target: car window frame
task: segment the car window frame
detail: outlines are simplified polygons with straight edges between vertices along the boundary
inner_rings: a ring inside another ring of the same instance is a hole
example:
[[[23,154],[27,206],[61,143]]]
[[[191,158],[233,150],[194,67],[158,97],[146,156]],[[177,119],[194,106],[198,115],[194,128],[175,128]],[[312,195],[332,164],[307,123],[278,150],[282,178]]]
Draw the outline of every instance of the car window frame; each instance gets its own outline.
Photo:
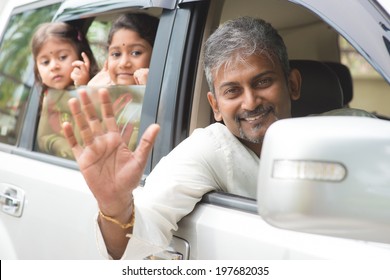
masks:
[[[35,144],[36,135],[39,119],[38,115],[40,99],[41,86],[34,85],[29,97],[25,119],[26,120],[23,124],[19,148],[13,150],[13,153],[29,158],[54,164],[60,166],[73,169],[79,169],[77,163],[73,160],[66,159],[47,154],[41,153],[35,149],[36,142]],[[146,118],[150,121],[149,115],[156,115],[156,109],[158,106],[158,102],[159,98],[151,96],[146,99],[142,111],[141,116],[141,125],[144,121],[142,119]],[[89,26],[93,17],[84,19],[77,23],[83,26],[83,24]],[[151,80],[155,80],[153,72],[162,72],[151,70],[148,79]],[[160,65],[166,65],[159,63],[153,63],[153,57],[157,56],[153,54],[152,55],[151,69],[155,64]],[[133,7],[128,7],[123,12],[136,9]],[[162,10],[162,18],[164,13],[169,13],[169,10]],[[160,35],[159,38],[168,38],[171,36]],[[165,42],[165,50],[169,44],[169,41]],[[145,96],[147,97],[148,87],[147,85],[145,92]],[[144,108],[147,107],[147,113],[144,113]],[[35,6],[28,7],[34,9]],[[159,92],[158,90],[153,92]],[[170,31],[169,27],[167,30]],[[163,50],[159,53],[164,52]],[[164,45],[163,43],[159,45]],[[161,78],[158,74],[157,76]],[[164,63],[164,59],[162,63]]]
[[[24,137],[26,131],[26,127],[31,127],[35,119],[35,118],[31,119],[27,118],[27,112],[29,109],[29,104],[31,99],[33,99],[34,85],[34,81],[32,56],[28,57],[27,65],[25,69],[29,74],[27,75],[29,78],[22,82],[31,88],[29,92],[25,102],[26,102],[23,114],[20,115],[17,121],[19,122],[21,126],[18,132],[17,138],[15,144],[10,144],[9,151],[14,151],[18,147],[26,148],[26,143]],[[3,44],[7,25],[10,23],[11,18],[32,11],[45,8],[52,5],[58,5],[63,1],[59,0],[42,0],[44,1],[35,2],[16,7],[11,11],[9,15],[6,23],[1,35],[1,44]],[[2,143],[2,146],[6,146],[6,143]],[[24,124],[27,122],[29,125]]]

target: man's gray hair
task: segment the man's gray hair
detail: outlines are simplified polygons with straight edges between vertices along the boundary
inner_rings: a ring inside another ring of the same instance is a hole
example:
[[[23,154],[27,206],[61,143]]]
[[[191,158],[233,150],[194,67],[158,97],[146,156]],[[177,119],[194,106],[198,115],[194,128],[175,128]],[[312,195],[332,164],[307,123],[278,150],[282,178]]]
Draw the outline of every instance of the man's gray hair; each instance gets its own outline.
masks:
[[[276,62],[281,64],[286,80],[290,71],[288,56],[286,47],[282,38],[276,30],[267,22],[263,20],[246,16],[227,21],[216,30],[208,39],[205,44],[204,63],[204,68],[206,76],[211,92],[215,93],[214,84],[214,79],[213,74],[217,74],[222,66],[227,67],[228,65],[238,61],[244,62],[248,57],[254,54],[259,55],[265,55],[274,63],[276,58],[280,60]]]

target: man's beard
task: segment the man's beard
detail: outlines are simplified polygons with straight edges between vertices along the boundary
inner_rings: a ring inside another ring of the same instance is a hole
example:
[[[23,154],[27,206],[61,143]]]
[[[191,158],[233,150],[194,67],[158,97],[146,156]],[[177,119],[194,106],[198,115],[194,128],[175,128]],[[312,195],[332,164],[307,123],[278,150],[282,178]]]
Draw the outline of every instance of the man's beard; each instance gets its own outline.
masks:
[[[247,135],[244,131],[241,125],[242,118],[243,119],[248,118],[256,116],[261,115],[261,122],[254,127],[251,128],[251,131],[255,133],[259,131],[263,128],[265,122],[272,117],[274,117],[274,122],[278,120],[278,118],[275,113],[274,108],[270,107],[265,108],[264,106],[260,106],[255,109],[255,110],[246,112],[235,118],[239,129],[240,138],[241,138],[252,143],[259,144],[263,142],[264,138],[264,134],[258,137],[251,137]]]

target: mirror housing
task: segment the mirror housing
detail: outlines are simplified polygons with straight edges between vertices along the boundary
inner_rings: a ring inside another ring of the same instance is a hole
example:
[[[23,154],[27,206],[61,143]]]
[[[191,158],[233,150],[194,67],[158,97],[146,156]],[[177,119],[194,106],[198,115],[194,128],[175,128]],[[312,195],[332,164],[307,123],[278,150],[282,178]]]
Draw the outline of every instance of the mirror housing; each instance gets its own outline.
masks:
[[[377,242],[390,243],[390,122],[381,119],[351,116],[312,116],[314,117],[295,118],[279,120],[270,126],[266,133],[261,154],[257,195],[258,211],[265,221],[276,227],[310,233],[319,234]]]

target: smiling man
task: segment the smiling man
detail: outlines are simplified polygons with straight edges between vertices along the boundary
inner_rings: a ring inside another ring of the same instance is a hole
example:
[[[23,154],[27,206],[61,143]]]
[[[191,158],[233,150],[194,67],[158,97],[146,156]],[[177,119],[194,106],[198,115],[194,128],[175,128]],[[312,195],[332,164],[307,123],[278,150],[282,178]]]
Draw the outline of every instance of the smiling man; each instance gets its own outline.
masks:
[[[70,124],[63,125],[65,132],[86,181],[97,200],[99,208],[98,224],[101,233],[100,246],[107,248],[107,257],[118,258],[140,258],[165,249],[172,237],[172,231],[177,229],[178,221],[193,210],[204,194],[211,191],[221,191],[255,198],[260,155],[263,138],[269,126],[277,120],[291,117],[291,100],[299,99],[301,80],[298,70],[290,70],[286,48],[282,39],[273,27],[262,20],[248,17],[243,17],[226,23],[217,29],[205,43],[205,72],[210,88],[208,99],[218,122],[202,129],[198,129],[164,158],[159,163],[148,177],[143,188],[137,188],[148,154],[151,149],[159,129],[158,125],[152,125],[144,134],[135,153],[130,152],[121,138],[112,116],[112,107],[106,90],[101,91],[102,109],[107,132],[103,131],[101,124],[96,121],[96,114],[85,92],[80,92],[81,102],[85,107],[85,117],[76,98],[69,103],[77,124],[83,129],[84,148],[77,143]]]

